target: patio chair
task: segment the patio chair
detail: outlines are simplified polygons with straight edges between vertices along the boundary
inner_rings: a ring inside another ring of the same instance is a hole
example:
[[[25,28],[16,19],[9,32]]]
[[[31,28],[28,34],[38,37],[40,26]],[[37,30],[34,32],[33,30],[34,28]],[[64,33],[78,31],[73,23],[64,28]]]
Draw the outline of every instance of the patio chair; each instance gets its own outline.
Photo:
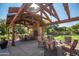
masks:
[[[72,41],[70,36],[68,37],[69,36],[65,37],[65,44],[71,45],[71,41]]]
[[[61,47],[65,50],[63,51],[70,53],[70,56],[71,54],[72,56],[75,51],[76,53],[75,48],[77,46],[78,40],[74,40],[71,46],[67,47],[69,46],[63,46]]]

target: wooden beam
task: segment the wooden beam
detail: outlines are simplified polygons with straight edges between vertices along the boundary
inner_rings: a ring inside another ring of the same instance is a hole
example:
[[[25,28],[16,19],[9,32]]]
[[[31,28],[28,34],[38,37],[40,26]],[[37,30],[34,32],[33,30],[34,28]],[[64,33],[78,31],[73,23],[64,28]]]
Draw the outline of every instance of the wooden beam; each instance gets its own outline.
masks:
[[[16,20],[18,20],[22,13],[27,9],[28,9],[31,4],[32,3],[25,3],[27,4],[24,3],[18,11],[17,15],[14,17],[9,26],[13,25],[14,24]]]
[[[40,18],[41,16],[38,18],[35,16],[33,16],[35,20],[35,22],[40,24],[41,25],[45,24],[44,23],[42,19]]]
[[[31,24],[32,20],[32,16],[33,16],[37,19],[36,17],[39,17],[38,19],[40,20],[40,15],[36,14],[29,13],[32,15],[30,15],[26,13],[25,13],[21,15],[19,20],[16,20],[15,24],[19,23],[18,24],[20,23],[18,22],[21,22],[25,20],[25,22],[30,22]],[[9,24],[11,23],[11,19],[14,19],[12,18],[16,15],[12,16],[9,16],[7,17],[8,21],[7,19],[7,24]],[[41,18],[45,19],[47,18],[43,17]],[[35,21],[37,21],[36,19]],[[43,20],[42,19],[42,21],[43,21]],[[7,25],[7,26],[8,26],[9,25]]]
[[[40,9],[41,8],[50,14],[54,16],[54,14],[49,11],[51,10],[47,9],[47,6],[41,4],[37,4],[39,7],[40,5]]]
[[[12,46],[15,46],[15,25],[13,25],[12,28],[12,44],[11,42]]]
[[[70,13],[68,3],[63,3],[64,8],[69,19],[70,19]]]
[[[42,12],[46,17],[46,18],[50,19],[47,14],[46,14],[44,10],[42,10]]]
[[[8,13],[17,13],[20,8],[21,7],[9,7]],[[41,10],[40,9],[35,12],[32,13],[37,13]],[[25,12],[30,12],[26,10]]]
[[[42,13],[47,17],[46,21],[47,20],[51,23],[52,22],[48,16],[44,11],[43,9]]]
[[[43,18],[42,10],[44,9],[40,9],[40,18],[41,18],[39,22],[40,22],[40,25],[43,25],[44,24],[43,20],[42,16]]]
[[[50,6],[50,9],[52,9],[54,13],[54,17],[57,18],[58,21],[60,21],[59,17],[58,17],[57,13],[54,8],[53,4],[52,3],[48,5]]]
[[[25,17],[22,21],[28,22],[30,25],[33,25],[34,23],[33,24],[32,19],[26,18]]]
[[[37,10],[39,11],[33,12],[35,14],[39,12],[40,10],[41,9]]]
[[[27,22],[28,25],[32,25],[34,24],[29,21],[25,21],[24,19],[24,22]],[[15,24],[25,24],[26,26],[26,24],[22,22],[18,22]]]
[[[57,21],[53,22],[49,24],[45,24],[48,25],[57,24],[66,23],[74,21],[79,21],[79,17],[74,17],[76,18],[72,18],[63,20],[59,21],[61,22]]]
[[[50,6],[51,8],[51,11],[50,10],[50,9],[49,9],[46,7],[50,5],[51,4],[44,5],[42,4],[38,5],[40,4],[36,4],[39,6],[44,10],[50,14],[51,15],[55,17],[55,19],[56,17],[59,22],[60,20],[53,6],[52,5]],[[51,12],[52,11],[54,11],[54,13]]]
[[[12,19],[15,17],[13,16],[7,16],[6,24],[9,23],[10,24]]]
[[[40,18],[41,15],[30,12],[24,14],[23,13],[22,18],[28,17],[32,18],[32,16],[39,16]],[[46,19],[46,18],[42,16],[42,18]]]
[[[25,27],[32,26],[29,22],[25,22],[25,20],[23,24],[23,22],[16,23],[19,24],[21,24],[25,26]]]
[[[21,7],[9,7],[8,13],[17,13],[20,8]]]

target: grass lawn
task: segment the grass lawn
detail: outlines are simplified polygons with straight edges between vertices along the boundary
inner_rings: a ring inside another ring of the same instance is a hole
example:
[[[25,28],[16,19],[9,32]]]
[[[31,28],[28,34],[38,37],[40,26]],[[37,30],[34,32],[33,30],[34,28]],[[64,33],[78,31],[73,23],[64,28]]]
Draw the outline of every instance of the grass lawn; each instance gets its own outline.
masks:
[[[53,37],[57,40],[65,41],[64,40],[64,36],[66,35],[61,35]],[[72,40],[77,39],[79,42],[79,35],[71,35],[72,39]],[[0,40],[2,36],[3,37],[6,37],[7,40],[8,36],[9,35],[3,35],[5,36],[0,35]],[[10,34],[10,36],[9,39],[11,36]],[[70,36],[70,35],[69,34],[69,36]]]
[[[64,38],[64,35],[59,35],[61,36],[56,36],[55,39],[58,40],[62,40],[63,42]],[[77,39],[79,42],[79,35],[71,35],[72,39],[72,40]]]

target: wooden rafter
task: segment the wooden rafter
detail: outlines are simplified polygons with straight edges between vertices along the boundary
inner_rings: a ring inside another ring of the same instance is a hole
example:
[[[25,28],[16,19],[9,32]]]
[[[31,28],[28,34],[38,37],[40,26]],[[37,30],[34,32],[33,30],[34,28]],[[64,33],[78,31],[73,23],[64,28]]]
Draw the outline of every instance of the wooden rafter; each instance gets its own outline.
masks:
[[[7,16],[6,24],[9,25],[10,24],[12,19],[13,19],[15,15],[10,15],[12,16],[7,15]]]
[[[32,19],[26,18],[22,19],[26,22],[31,23],[29,24],[33,25]]]
[[[37,4],[38,5],[44,10],[50,14],[51,15],[55,17],[55,19],[56,17],[58,21],[60,21],[58,16],[54,8],[51,4],[45,4],[47,5],[39,4],[41,5]],[[50,9],[47,8],[49,5],[51,9],[52,10],[50,11]],[[51,12],[52,11],[54,11],[54,13]]]
[[[51,4],[48,4],[48,6],[50,10],[51,14],[52,13],[52,9],[51,6],[52,8]]]
[[[17,7],[17,10],[15,9],[13,11],[12,10],[7,13],[18,13],[16,15],[15,14],[13,18],[7,18],[9,22],[10,19],[12,19],[9,25],[9,26],[14,25],[14,23],[18,22],[25,21],[25,22],[29,23],[29,26],[30,24],[35,24],[32,22],[32,18],[31,18],[33,16],[36,23],[42,24],[43,25],[44,24],[45,25],[45,23],[43,22],[42,17],[43,19],[47,19],[48,20],[51,22],[49,24],[46,24],[46,25],[51,25],[51,24],[60,24],[60,23],[67,23],[67,22],[71,22],[71,21],[78,21],[79,20],[79,17],[75,17],[75,18],[70,18],[70,11],[69,11],[69,8],[67,3],[63,4],[64,8],[68,16],[68,19],[65,19],[65,20],[59,20],[59,18],[54,8],[54,6],[50,4],[45,4],[45,5],[44,4],[37,4],[42,9],[42,11],[40,10],[37,11],[38,12],[32,13],[33,12],[27,11],[27,10],[30,7],[31,3],[24,4],[21,6],[21,8],[19,8],[19,11]],[[49,16],[47,15],[47,13],[51,14],[53,16],[58,19],[58,21],[53,22],[49,19]],[[23,15],[25,16],[23,20],[21,20],[21,16],[24,14],[25,11],[26,13],[30,13],[30,15],[27,14]],[[35,14],[40,11],[42,12],[41,15]],[[41,16],[42,15],[42,13],[44,14],[47,18],[44,17],[43,16]],[[49,6],[50,8],[47,8]],[[54,11],[54,13],[52,11]],[[45,12],[45,11],[47,11]],[[48,12],[46,13],[46,12]],[[27,17],[26,17],[27,16]],[[29,16],[29,17],[28,17]],[[41,17],[41,18],[40,18]],[[48,18],[48,19],[47,19]],[[20,21],[21,20],[21,21]]]
[[[32,16],[34,16],[34,17],[38,17],[38,19],[41,21],[40,19],[40,15],[36,14],[29,13],[29,14],[28,13],[24,13],[19,17],[19,20],[16,21],[15,23],[17,24],[17,22],[20,22],[20,20],[23,21],[25,18],[27,23],[27,19],[30,19],[29,21],[31,22],[32,21]],[[11,21],[11,19],[13,19],[14,18],[14,16],[16,16],[16,15],[8,15],[8,17],[7,17],[7,24],[8,24],[12,22],[8,22]],[[46,18],[42,16],[43,19],[47,19]],[[37,20],[34,20],[37,21]],[[30,14],[31,14],[31,15]],[[36,18],[37,19],[37,18]]]
[[[25,26],[26,27],[31,26],[27,21],[28,24],[21,22],[17,24],[21,24]]]
[[[46,5],[41,5],[43,9],[44,8],[45,11],[49,13],[49,14],[54,16],[53,12],[52,14],[51,12],[47,7]]]
[[[40,18],[41,15],[35,13],[37,12],[31,12],[27,11],[29,12],[25,13],[24,14],[25,17],[30,16],[30,17],[35,16],[39,16]],[[46,19],[46,18],[42,16],[42,18]],[[40,11],[40,10],[39,9],[39,11]],[[29,14],[30,14],[30,15],[29,16]]]
[[[40,23],[42,20],[42,15],[43,17],[42,10],[41,8],[40,11],[40,19],[41,17]]]
[[[64,8],[69,19],[70,19],[70,13],[68,3],[63,3]]]
[[[46,14],[44,10],[42,10],[42,12],[46,17],[46,18],[50,19],[47,14]]]
[[[58,21],[53,22],[49,24],[45,24],[47,25],[56,24],[67,23],[73,21],[79,21],[79,17],[75,17],[73,18],[62,20],[60,22]]]
[[[47,17],[46,21],[47,20],[51,23],[52,22],[48,16],[44,11],[43,9],[42,13]]]
[[[52,22],[48,16],[45,12],[45,11],[53,15],[54,16],[50,11],[51,10],[47,9],[48,4],[47,6],[45,3],[45,7],[43,4],[38,5],[40,4],[38,4],[37,3],[38,7],[39,5],[42,10],[42,13],[49,19],[45,19],[47,20],[51,23]]]
[[[31,4],[32,3],[28,3],[26,4],[24,3],[18,11],[17,15],[14,17],[9,26],[13,25],[15,22],[17,18],[18,21],[18,19],[25,10],[26,9],[28,9]]]
[[[34,14],[38,13],[40,10],[40,8],[38,11],[34,12]]]
[[[21,22],[15,23],[18,24],[22,24],[25,25],[23,24],[28,25],[32,25],[34,24],[28,21],[25,22],[24,20],[25,23]]]
[[[35,19],[36,23],[40,23],[38,24],[43,25],[44,23],[42,19],[40,18],[41,16],[38,18],[35,16],[32,17]]]
[[[58,17],[57,13],[54,8],[53,4],[52,3],[48,5],[50,6],[50,9],[52,9],[51,12],[53,10],[55,18],[57,18],[58,21],[60,21],[59,17]]]
[[[21,7],[9,7],[8,13],[17,13],[20,8]]]
[[[54,16],[54,14],[50,12],[51,11],[47,8],[48,7],[42,4],[38,4],[37,5],[41,7],[39,8],[41,8],[50,14]]]

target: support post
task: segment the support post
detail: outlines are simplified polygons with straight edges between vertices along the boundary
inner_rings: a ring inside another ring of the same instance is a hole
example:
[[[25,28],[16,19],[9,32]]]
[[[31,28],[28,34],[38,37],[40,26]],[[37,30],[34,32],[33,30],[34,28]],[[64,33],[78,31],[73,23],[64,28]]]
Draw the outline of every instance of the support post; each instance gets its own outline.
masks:
[[[15,25],[13,25],[12,30],[12,46],[15,46]]]
[[[9,28],[7,28],[8,32],[8,41],[9,39]]]
[[[42,34],[41,37],[42,35],[42,40],[44,40],[44,35],[45,27],[42,26],[42,27],[41,31],[42,29]]]

